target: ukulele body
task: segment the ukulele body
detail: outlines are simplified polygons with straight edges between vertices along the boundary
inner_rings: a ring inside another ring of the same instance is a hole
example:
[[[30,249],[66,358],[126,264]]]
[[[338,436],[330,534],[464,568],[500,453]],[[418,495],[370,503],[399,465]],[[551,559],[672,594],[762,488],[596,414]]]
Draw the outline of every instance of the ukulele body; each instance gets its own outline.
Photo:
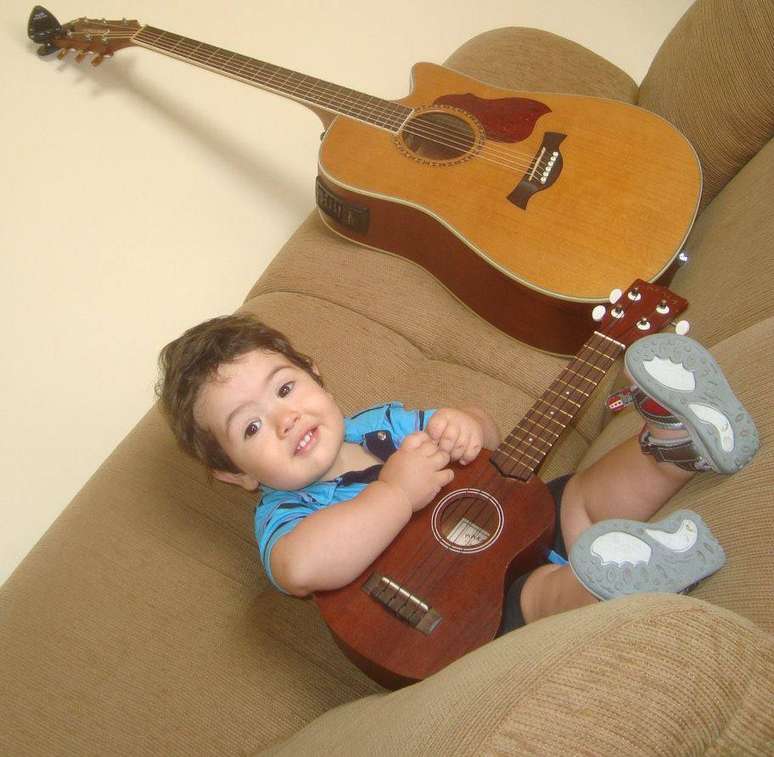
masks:
[[[341,589],[315,593],[314,599],[337,644],[352,661],[373,679],[388,688],[397,688],[428,677],[459,657],[493,639],[500,625],[504,592],[512,579],[546,561],[556,526],[554,501],[546,485],[535,475],[527,482],[502,476],[490,461],[491,451],[484,450],[469,466],[454,465],[455,479],[431,503],[415,514],[386,551],[356,580]]]

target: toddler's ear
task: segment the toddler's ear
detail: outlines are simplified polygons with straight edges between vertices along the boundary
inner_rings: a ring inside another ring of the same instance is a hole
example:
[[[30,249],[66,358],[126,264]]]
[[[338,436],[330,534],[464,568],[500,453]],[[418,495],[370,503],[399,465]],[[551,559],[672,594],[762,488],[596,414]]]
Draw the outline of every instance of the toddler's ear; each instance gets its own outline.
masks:
[[[226,471],[216,470],[211,470],[213,477],[220,481],[241,487],[248,491],[254,491],[259,487],[260,483],[258,480],[248,474],[242,473],[237,474]]]

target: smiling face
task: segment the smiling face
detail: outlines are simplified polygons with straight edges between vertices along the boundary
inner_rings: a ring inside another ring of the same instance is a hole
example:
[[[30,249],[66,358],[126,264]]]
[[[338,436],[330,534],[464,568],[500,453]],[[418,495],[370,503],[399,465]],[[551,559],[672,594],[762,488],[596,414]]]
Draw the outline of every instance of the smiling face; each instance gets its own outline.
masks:
[[[218,368],[217,375],[203,386],[196,400],[194,414],[196,423],[213,434],[231,460],[243,473],[212,472],[217,479],[253,490],[261,483],[275,489],[296,490],[327,477],[328,472],[335,468],[343,447],[344,435],[343,415],[330,394],[321,387],[310,374],[278,353],[254,350]]]

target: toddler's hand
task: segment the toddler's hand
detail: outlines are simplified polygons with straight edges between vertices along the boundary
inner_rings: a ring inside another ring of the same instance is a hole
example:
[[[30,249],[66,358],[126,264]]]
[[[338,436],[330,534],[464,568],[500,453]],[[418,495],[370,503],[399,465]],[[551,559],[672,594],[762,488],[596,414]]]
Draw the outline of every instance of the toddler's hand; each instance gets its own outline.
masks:
[[[420,431],[406,437],[398,450],[392,454],[381,470],[379,480],[383,481],[399,488],[406,496],[411,505],[413,511],[417,511],[429,503],[438,493],[442,487],[451,482],[454,476],[453,472],[446,467],[450,461],[449,453],[443,450],[424,432]]]
[[[438,444],[439,448],[449,453],[451,462],[458,461],[464,465],[473,461],[482,449],[483,441],[483,430],[480,422],[472,415],[464,411],[452,408],[441,408],[432,416],[427,426],[427,433]]]

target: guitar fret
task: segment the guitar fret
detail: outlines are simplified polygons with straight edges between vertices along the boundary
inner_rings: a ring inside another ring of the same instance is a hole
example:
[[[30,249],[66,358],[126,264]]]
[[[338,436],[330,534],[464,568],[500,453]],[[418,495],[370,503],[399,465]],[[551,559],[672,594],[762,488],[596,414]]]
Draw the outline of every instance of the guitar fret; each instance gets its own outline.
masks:
[[[143,26],[134,34],[133,39],[135,43],[167,54],[277,92],[297,100],[395,132],[405,123],[413,109],[321,80],[181,36],[148,26]]]

